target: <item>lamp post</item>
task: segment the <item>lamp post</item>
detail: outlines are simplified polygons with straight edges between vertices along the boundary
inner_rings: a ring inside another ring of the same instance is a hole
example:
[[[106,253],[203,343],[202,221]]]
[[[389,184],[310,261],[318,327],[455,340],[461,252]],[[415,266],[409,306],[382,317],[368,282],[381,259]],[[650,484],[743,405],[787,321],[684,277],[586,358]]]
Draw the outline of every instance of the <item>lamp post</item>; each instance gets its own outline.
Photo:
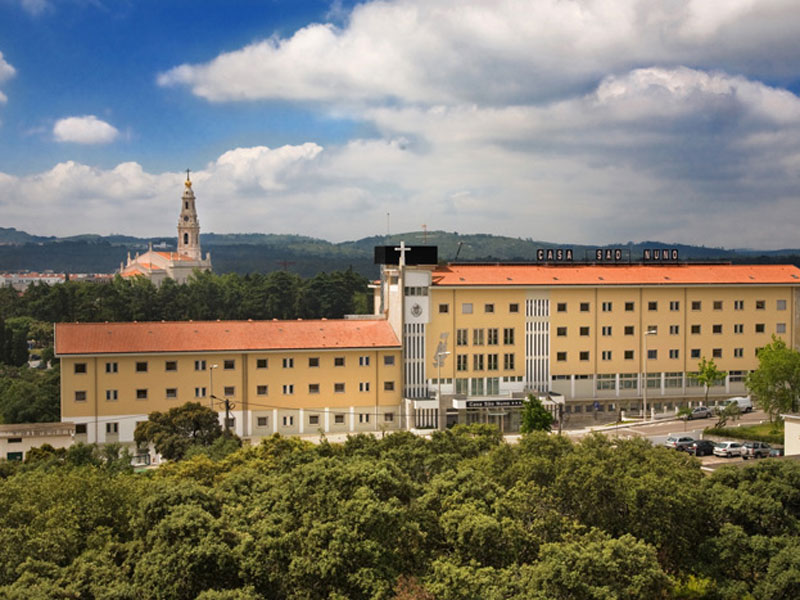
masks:
[[[440,351],[436,353],[437,371],[437,402],[439,406],[438,412],[439,414],[439,429],[442,429],[442,424],[441,413],[442,409],[441,404],[441,368],[444,358],[445,357],[451,354],[449,351]]]
[[[647,373],[647,362],[648,358],[647,341],[647,336],[656,334],[658,330],[652,329],[644,332],[643,337],[643,343],[644,349],[642,362],[643,366],[643,420],[647,421],[647,390],[648,386]]]
[[[218,368],[219,364],[211,364],[209,370],[209,392],[210,406],[213,410],[214,405],[214,401],[213,378],[213,370]]]

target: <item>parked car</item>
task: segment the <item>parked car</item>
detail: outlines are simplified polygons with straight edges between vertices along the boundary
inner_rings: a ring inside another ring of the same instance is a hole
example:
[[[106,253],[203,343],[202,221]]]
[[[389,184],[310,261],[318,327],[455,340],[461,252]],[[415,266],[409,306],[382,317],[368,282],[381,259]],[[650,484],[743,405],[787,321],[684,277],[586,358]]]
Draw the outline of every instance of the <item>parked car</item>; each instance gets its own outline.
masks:
[[[693,437],[685,435],[671,435],[664,441],[664,446],[670,448],[681,450],[685,449],[689,445],[695,441]]]
[[[685,447],[685,451],[694,456],[708,456],[712,455],[716,444],[712,441],[708,440],[697,440]]]
[[[742,450],[742,455],[745,460],[749,458],[758,458],[769,457],[771,453],[771,447],[768,443],[760,442],[744,442]]]
[[[736,404],[739,408],[742,413],[752,412],[753,408],[752,402],[749,396],[745,397],[735,397],[725,400],[719,404],[716,411],[721,412],[725,408],[731,404]]]
[[[740,442],[730,441],[724,441],[715,443],[714,455],[725,457],[742,456],[742,445]]]
[[[782,448],[771,448],[770,455],[772,457],[777,457],[784,456],[784,449]]]
[[[713,416],[713,412],[710,408],[703,406],[699,406],[692,409],[691,413],[687,415],[687,419],[690,420],[701,418],[708,418]]]

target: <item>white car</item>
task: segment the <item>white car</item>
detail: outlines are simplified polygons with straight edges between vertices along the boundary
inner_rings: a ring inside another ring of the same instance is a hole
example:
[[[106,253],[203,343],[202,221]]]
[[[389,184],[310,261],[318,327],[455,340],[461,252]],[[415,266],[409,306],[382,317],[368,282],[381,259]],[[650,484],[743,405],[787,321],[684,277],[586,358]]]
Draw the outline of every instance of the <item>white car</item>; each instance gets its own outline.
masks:
[[[740,442],[732,441],[725,441],[721,442],[717,442],[713,451],[714,455],[725,457],[742,456],[743,448],[742,444]]]
[[[699,406],[692,409],[691,414],[687,415],[687,419],[691,420],[699,418],[708,418],[713,416],[712,410],[707,407],[703,406]]]

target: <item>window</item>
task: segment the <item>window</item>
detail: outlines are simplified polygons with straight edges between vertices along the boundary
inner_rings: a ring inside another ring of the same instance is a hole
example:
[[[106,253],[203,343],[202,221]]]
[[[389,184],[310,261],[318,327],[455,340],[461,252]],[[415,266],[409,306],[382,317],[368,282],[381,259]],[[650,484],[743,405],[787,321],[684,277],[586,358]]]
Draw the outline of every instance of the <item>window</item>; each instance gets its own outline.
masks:
[[[634,311],[635,307],[635,303],[633,302],[625,302],[625,310],[626,312],[630,312]]]
[[[85,402],[87,398],[87,392],[83,390],[79,390],[74,392],[74,400],[77,402]]]
[[[712,333],[715,334],[722,334],[722,325],[720,324],[714,324],[712,327]]]
[[[679,357],[679,350],[677,349],[670,349],[669,352],[669,358],[672,359],[678,359]]]
[[[75,363],[74,366],[74,373],[77,374],[83,374],[87,373],[87,367],[86,363]]]
[[[557,336],[558,336],[562,337],[567,336],[567,327],[558,327],[557,330]]]
[[[786,310],[787,305],[787,301],[784,299],[780,299],[776,301],[776,308],[778,311],[782,311]]]
[[[601,308],[603,312],[611,312],[613,307],[612,302],[602,302]]]
[[[499,354],[487,354],[487,370],[493,371],[494,370],[498,370],[499,366]]]
[[[765,324],[761,323],[757,324],[755,324],[755,333],[764,333],[765,331]]]
[[[177,361],[165,361],[165,371],[169,372],[173,372],[177,371]]]
[[[765,308],[765,300],[756,300],[755,305],[756,310],[764,310]]]
[[[734,303],[734,310],[743,310],[744,308],[744,301],[742,300],[735,300]]]
[[[359,356],[359,366],[369,366],[370,362],[370,357],[367,355],[362,355],[364,356]]]
[[[657,359],[657,350],[655,349],[648,349],[648,359]]]
[[[657,335],[658,329],[659,328],[655,325],[649,325],[645,330],[647,334],[652,335]]]
[[[309,425],[318,425],[319,423],[319,415],[309,415]]]
[[[473,357],[473,370],[477,371],[484,369],[484,354],[474,354]]]
[[[206,364],[206,360],[195,360],[194,363],[194,369],[197,371],[201,371],[206,370],[207,365]]]
[[[602,329],[602,335],[605,336],[611,336],[612,334],[612,327],[610,326],[603,326]]]
[[[370,388],[370,382],[359,382],[359,391],[362,392],[369,392]]]
[[[223,369],[226,370],[234,370],[235,368],[235,360],[231,359],[225,359],[223,363]]]
[[[514,328],[504,328],[504,345],[514,345]]]
[[[488,328],[487,331],[487,345],[498,345],[499,341],[499,330],[496,328]]]
[[[624,359],[627,360],[633,360],[634,358],[634,351],[632,350],[625,350],[624,353]]]
[[[449,304],[439,304],[438,307],[438,312],[441,314],[445,314],[449,313]]]
[[[167,388],[165,391],[165,397],[169,399],[173,399],[177,398],[177,388]]]
[[[735,358],[739,358],[743,357],[743,348],[734,348],[734,356]]]
[[[487,313],[494,313],[494,304],[490,303],[486,303],[484,307],[484,312]]]
[[[510,303],[509,306],[509,312],[512,313],[518,313],[519,311],[519,304],[517,303]]]
[[[468,345],[468,329],[456,329],[456,346],[464,346]]]
[[[106,390],[105,394],[106,398],[106,401],[117,401],[118,399],[118,390],[114,389],[108,389],[110,390]]]
[[[320,384],[316,383],[310,383],[312,384],[308,384],[308,393],[311,394],[319,394],[320,390]]]
[[[334,366],[337,367],[344,367],[345,365],[345,357],[334,357]]]
[[[579,328],[579,335],[582,336],[589,336],[590,334],[590,328],[586,326]]]
[[[462,303],[462,314],[472,314],[473,312],[473,307],[472,303]]]
[[[504,370],[515,370],[515,353],[505,353],[504,356]]]
[[[283,425],[284,427],[293,426],[293,420],[294,422],[293,416],[283,416],[282,419]]]
[[[359,422],[360,424],[369,423],[370,418],[370,414],[368,413],[359,413]]]
[[[669,305],[670,311],[679,311],[680,309],[680,302],[678,301],[670,301]]]
[[[588,361],[590,357],[590,355],[589,351],[581,351],[579,354],[579,359],[582,361]]]
[[[118,371],[118,363],[116,362],[106,362],[105,365],[105,372],[108,373],[117,373]]]
[[[148,397],[148,390],[146,389],[137,389],[136,392],[136,399],[139,400],[147,399]]]
[[[345,384],[342,382],[337,382],[339,383],[334,383],[334,392],[337,393],[344,393],[345,391]]]
[[[473,345],[484,345],[484,329],[473,329]]]
[[[679,325],[670,325],[669,331],[670,335],[679,335]]]
[[[79,435],[83,435],[87,434],[87,426],[84,422],[84,424],[76,424],[75,429],[75,433]]]
[[[701,332],[701,325],[697,324],[693,325],[691,325],[690,332],[691,330],[691,334],[700,334]]]
[[[714,348],[712,351],[712,357],[715,358],[721,358],[722,356],[722,349],[720,348]]]
[[[341,414],[335,414],[334,417],[334,423],[337,424],[344,424],[345,420],[345,415]]]
[[[260,427],[267,427],[268,425],[268,417],[264,416],[262,417],[257,417],[257,426]]]
[[[691,304],[691,310],[696,311],[700,311],[701,309],[701,301],[692,301]]]
[[[557,303],[557,312],[567,312],[567,303]]]
[[[635,328],[633,327],[635,326],[625,326],[624,329],[624,334],[627,335],[634,335]]]
[[[118,434],[118,423],[116,422],[107,422],[106,425],[106,433],[109,434]]]
[[[136,362],[135,369],[136,372],[147,372],[148,370],[148,364],[145,360],[140,362]]]
[[[602,360],[607,361],[608,361],[612,359],[612,351],[602,351],[601,356]]]
[[[282,367],[285,369],[293,368],[294,366],[294,361],[293,357],[284,357],[282,360]]]
[[[385,366],[393,366],[395,363],[395,356],[393,355],[384,355],[383,359],[384,365]]]
[[[786,332],[786,324],[784,323],[777,323],[776,326],[776,333],[781,334],[785,334]]]
[[[658,305],[657,301],[649,301],[648,304],[648,310],[651,311],[657,311],[658,309]]]
[[[309,358],[308,359],[308,367],[313,368],[318,368],[320,363],[319,362],[319,358],[317,357],[311,357]]]
[[[384,421],[387,422],[393,422],[394,420],[394,413],[384,413]]]
[[[743,332],[743,324],[734,324],[734,333],[737,334],[742,334]]]
[[[483,378],[470,378],[470,395],[484,395],[484,382]]]
[[[268,395],[268,385],[257,385],[256,389],[257,395],[263,396]]]
[[[256,360],[256,367],[259,369],[264,369],[268,368],[268,359],[264,358],[262,358]]]
[[[586,302],[583,302],[579,304],[580,312],[589,312],[590,310],[590,303]]]
[[[283,395],[292,395],[294,392],[294,388],[293,384],[283,384],[282,389]]]
[[[204,387],[196,387],[195,390],[195,397],[197,398],[201,398],[206,397],[206,388]]]
[[[563,362],[567,360],[567,353],[565,352],[557,352],[556,355],[556,360],[559,362]]]
[[[468,368],[468,356],[465,354],[459,354],[456,356],[457,362],[457,371],[466,371]]]
[[[714,300],[712,306],[713,310],[718,311],[723,309],[723,302],[719,300]]]
[[[394,381],[385,381],[384,384],[384,391],[394,391],[395,388]]]
[[[235,394],[235,386],[226,386],[223,388],[223,392],[224,396],[228,397],[236,395]]]
[[[690,354],[691,358],[696,359],[696,358],[700,358],[701,354],[700,349],[691,349]]]

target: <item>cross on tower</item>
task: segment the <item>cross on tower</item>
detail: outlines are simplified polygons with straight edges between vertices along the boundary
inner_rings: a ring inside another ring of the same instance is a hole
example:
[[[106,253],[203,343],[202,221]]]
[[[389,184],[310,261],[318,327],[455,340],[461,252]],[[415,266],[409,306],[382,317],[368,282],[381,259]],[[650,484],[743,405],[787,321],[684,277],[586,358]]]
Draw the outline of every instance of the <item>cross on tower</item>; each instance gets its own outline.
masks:
[[[411,250],[411,247],[406,247],[404,241],[401,240],[399,247],[394,248],[394,250],[400,252],[400,256],[399,265],[401,268],[405,267],[405,253]]]
[[[187,168],[186,170],[187,176],[187,181],[190,181],[190,169]]]

